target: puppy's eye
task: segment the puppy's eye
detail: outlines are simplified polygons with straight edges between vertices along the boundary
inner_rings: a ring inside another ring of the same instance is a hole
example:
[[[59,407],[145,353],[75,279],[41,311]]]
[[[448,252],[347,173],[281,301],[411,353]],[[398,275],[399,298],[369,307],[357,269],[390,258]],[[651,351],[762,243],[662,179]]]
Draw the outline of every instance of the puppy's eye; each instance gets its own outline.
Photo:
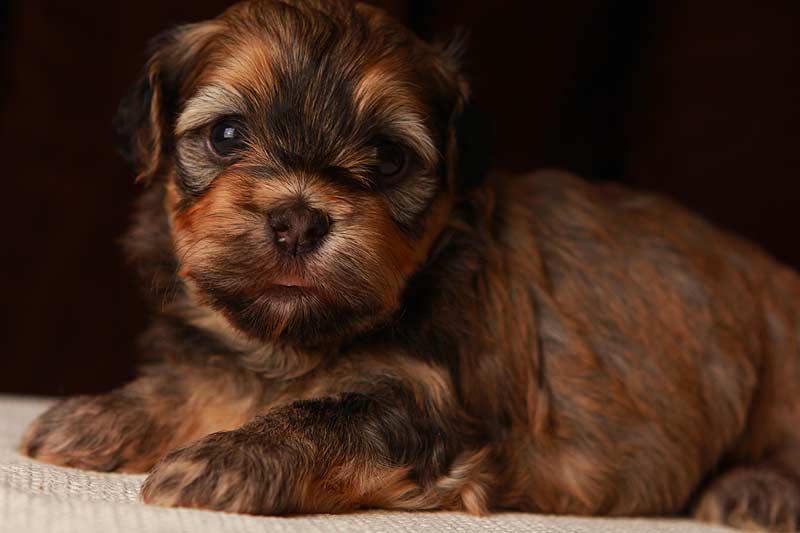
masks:
[[[376,154],[377,164],[375,168],[378,175],[385,179],[389,179],[401,177],[405,171],[407,166],[407,156],[405,150],[401,146],[391,143],[382,143],[376,146]]]
[[[209,135],[209,144],[214,153],[219,156],[225,158],[229,158],[234,156],[244,148],[244,129],[240,122],[233,119],[224,119],[214,125],[211,129]]]

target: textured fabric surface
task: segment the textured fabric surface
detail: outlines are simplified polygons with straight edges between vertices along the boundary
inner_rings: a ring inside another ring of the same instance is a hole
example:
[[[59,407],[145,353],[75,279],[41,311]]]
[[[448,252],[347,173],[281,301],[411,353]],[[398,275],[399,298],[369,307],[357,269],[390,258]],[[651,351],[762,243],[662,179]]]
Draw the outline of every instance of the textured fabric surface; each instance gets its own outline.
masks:
[[[37,463],[19,455],[16,446],[27,424],[50,403],[46,400],[0,396],[0,533],[119,533],[123,532],[166,533],[224,533],[277,532],[281,533],[320,532],[434,532],[438,533],[489,532],[505,533],[523,531],[542,533],[650,532],[657,533],[689,532],[704,533],[731,531],[685,520],[663,519],[599,519],[545,516],[517,513],[502,513],[483,519],[456,513],[367,512],[336,516],[321,515],[294,517],[255,517],[182,509],[167,509],[143,505],[138,499],[138,489],[145,476],[94,473]]]

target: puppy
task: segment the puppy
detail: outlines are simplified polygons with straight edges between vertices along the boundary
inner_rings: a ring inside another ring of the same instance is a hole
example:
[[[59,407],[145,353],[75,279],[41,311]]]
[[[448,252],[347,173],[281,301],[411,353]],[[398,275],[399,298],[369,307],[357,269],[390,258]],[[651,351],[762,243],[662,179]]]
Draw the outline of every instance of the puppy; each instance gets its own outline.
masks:
[[[149,361],[138,379],[105,395],[66,399],[35,420],[20,447],[25,454],[50,463],[101,471],[150,472],[141,492],[145,503],[257,514],[343,512],[365,507],[461,510],[479,515],[500,509],[588,515],[659,515],[689,512],[700,519],[754,529],[791,530],[800,526],[800,337],[800,278],[749,244],[721,232],[664,199],[611,186],[595,186],[558,171],[519,176],[487,174],[465,163],[467,136],[460,134],[469,94],[452,49],[427,45],[373,6],[315,0],[261,1],[240,3],[212,21],[180,27],[158,39],[145,73],[119,111],[118,127],[146,189],[126,245],[159,312],[142,345]]]

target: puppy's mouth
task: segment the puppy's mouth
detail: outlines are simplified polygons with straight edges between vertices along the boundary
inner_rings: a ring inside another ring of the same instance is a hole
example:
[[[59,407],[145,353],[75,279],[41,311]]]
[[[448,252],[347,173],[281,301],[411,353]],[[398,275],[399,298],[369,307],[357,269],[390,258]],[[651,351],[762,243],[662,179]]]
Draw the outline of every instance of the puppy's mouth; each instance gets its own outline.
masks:
[[[289,275],[283,275],[272,278],[266,288],[266,294],[271,297],[286,298],[300,297],[320,293],[322,288],[317,284],[301,276]]]

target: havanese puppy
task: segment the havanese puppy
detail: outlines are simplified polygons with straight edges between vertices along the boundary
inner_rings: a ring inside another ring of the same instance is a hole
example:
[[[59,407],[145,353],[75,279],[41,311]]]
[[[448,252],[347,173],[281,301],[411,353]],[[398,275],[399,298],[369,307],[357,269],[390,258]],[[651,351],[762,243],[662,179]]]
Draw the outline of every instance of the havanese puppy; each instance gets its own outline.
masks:
[[[659,515],[689,512],[703,520],[763,530],[795,530],[800,522],[800,277],[754,247],[709,225],[666,199],[549,171],[520,176],[496,175],[466,163],[472,137],[463,134],[469,91],[452,47],[428,45],[378,9],[362,4],[316,0],[267,0],[239,3],[214,20],[179,27],[158,39],[144,75],[121,107],[117,125],[146,189],[126,244],[159,313],[142,344],[148,362],[138,379],[108,394],[66,399],[38,417],[23,440],[22,452],[49,463],[103,471],[150,472],[142,490],[144,502],[257,514],[344,512],[364,507],[461,510],[479,515],[500,509],[588,515]]]

